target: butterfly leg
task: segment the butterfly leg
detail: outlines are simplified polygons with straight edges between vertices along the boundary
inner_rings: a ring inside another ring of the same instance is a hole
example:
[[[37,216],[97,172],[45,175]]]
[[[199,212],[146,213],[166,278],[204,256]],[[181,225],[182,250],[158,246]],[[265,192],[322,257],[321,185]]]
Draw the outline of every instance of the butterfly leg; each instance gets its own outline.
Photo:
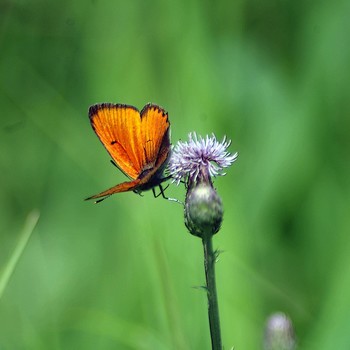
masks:
[[[167,200],[176,202],[183,205],[183,203],[177,199],[175,198],[166,197],[164,192],[169,186],[169,184],[164,188],[159,184],[160,193],[158,194],[157,195],[154,188],[152,188],[152,191],[155,198],[159,197],[161,194],[163,198]]]
[[[144,196],[141,191],[137,190],[133,190],[134,193],[137,194],[142,197]]]

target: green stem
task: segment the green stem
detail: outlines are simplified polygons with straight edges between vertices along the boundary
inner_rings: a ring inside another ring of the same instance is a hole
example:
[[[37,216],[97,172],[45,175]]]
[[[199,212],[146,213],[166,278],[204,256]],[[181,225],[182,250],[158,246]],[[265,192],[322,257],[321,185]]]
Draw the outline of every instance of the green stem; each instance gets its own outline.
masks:
[[[208,310],[210,330],[212,347],[212,350],[222,350],[222,344],[220,328],[219,312],[216,287],[215,271],[215,267],[216,255],[213,250],[212,239],[212,235],[203,235],[202,240],[204,251],[204,262],[205,268],[207,293],[208,301]]]

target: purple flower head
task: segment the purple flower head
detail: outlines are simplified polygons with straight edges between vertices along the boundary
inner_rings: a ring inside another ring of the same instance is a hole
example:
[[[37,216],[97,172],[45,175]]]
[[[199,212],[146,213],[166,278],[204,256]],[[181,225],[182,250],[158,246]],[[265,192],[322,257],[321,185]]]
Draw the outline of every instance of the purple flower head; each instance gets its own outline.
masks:
[[[172,154],[169,162],[168,169],[170,174],[177,185],[183,180],[187,183],[189,179],[196,181],[198,175],[205,169],[211,178],[221,175],[225,175],[223,169],[228,167],[237,159],[238,153],[231,154],[225,150],[230,146],[231,141],[227,141],[225,136],[220,143],[213,134],[210,138],[208,135],[204,138],[197,136],[195,132],[189,134],[189,141],[179,141],[172,150]]]

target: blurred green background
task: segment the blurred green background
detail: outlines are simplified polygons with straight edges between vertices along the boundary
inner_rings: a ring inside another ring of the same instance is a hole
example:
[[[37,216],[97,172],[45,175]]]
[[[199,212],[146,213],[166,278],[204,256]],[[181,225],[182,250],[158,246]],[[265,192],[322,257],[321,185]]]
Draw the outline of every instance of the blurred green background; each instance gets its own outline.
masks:
[[[292,319],[300,349],[348,349],[350,342],[350,215],[350,98],[349,90],[350,76],[350,1],[216,1],[46,1],[0,0],[0,168],[1,172],[0,213],[0,272],[2,276],[22,239],[28,215],[38,209],[40,218],[0,299],[0,349],[210,349],[205,292],[195,288],[204,284],[202,249],[200,240],[186,233],[181,205],[154,198],[150,191],[143,197],[130,193],[116,195],[98,205],[82,199],[125,180],[125,176],[110,164],[108,155],[91,129],[87,114],[89,105],[99,102],[128,103],[141,109],[147,102],[157,103],[169,111],[173,144],[193,130],[203,135],[213,132],[220,139],[225,135],[232,140],[231,152],[239,151],[239,159],[215,185],[224,202],[225,214],[223,227],[214,240],[215,247],[223,251],[216,267],[224,349],[261,349],[265,320],[273,311],[283,311]],[[167,196],[184,199],[184,187],[169,186]]]

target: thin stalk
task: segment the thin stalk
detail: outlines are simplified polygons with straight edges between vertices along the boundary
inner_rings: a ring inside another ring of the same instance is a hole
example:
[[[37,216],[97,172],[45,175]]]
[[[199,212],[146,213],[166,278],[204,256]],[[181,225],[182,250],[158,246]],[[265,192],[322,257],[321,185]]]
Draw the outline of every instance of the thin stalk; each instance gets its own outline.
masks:
[[[203,235],[202,240],[204,251],[204,262],[206,279],[206,283],[208,302],[208,309],[210,332],[211,336],[212,350],[222,350],[222,344],[220,326],[219,312],[217,294],[216,288],[215,267],[216,255],[213,250],[212,239],[212,235]]]
[[[35,227],[39,219],[40,213],[36,210],[32,210],[29,214],[26,219],[25,224],[23,230],[20,234],[18,242],[4,269],[0,274],[0,300],[2,296],[16,267],[19,260],[24,250]]]

